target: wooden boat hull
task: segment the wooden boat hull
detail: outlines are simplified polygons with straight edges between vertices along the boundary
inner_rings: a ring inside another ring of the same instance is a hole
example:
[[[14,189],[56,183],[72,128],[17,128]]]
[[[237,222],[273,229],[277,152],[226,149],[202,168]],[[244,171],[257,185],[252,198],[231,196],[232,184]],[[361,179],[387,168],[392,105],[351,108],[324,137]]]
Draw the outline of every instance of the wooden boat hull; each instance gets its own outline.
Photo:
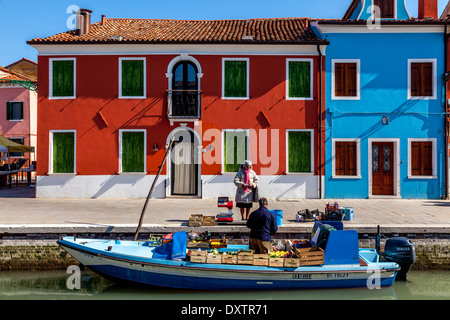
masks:
[[[259,266],[192,263],[188,261],[177,261],[153,259],[151,253],[152,247],[144,247],[133,241],[117,243],[108,240],[98,241],[93,245],[91,239],[82,239],[64,238],[57,243],[82,264],[95,272],[110,278],[143,284],[166,287],[202,290],[267,290],[317,288],[345,288],[349,287],[392,286],[399,268],[396,263],[371,263],[367,266],[353,265],[302,267],[296,268],[279,268]]]

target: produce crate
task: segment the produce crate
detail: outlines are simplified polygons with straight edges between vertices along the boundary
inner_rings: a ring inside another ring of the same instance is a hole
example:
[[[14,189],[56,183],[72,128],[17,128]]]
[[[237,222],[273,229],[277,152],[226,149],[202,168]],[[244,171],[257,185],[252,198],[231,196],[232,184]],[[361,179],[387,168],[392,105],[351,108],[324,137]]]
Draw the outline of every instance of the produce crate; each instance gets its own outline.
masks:
[[[211,239],[209,242],[209,246],[212,248],[226,248],[227,246],[227,239]]]
[[[283,267],[284,265],[284,258],[269,257],[268,265],[271,267]]]
[[[254,258],[254,254],[252,250],[248,250],[250,251],[242,251],[238,252],[238,256],[237,263],[240,264],[247,264],[252,265],[253,263]]]
[[[318,247],[302,248],[297,248],[293,247],[294,251],[296,257],[300,259],[300,266],[302,266],[319,265],[324,264],[324,250]]]
[[[214,254],[209,253],[206,257],[206,263],[215,264],[221,264],[222,262],[222,258],[220,254]]]
[[[194,251],[190,251],[190,261],[194,263],[206,263],[207,255],[207,251],[201,250],[192,250]]]
[[[298,258],[285,258],[284,261],[284,267],[293,267],[295,268],[300,267],[301,263],[300,259]]]
[[[253,259],[253,265],[258,266],[268,266],[269,262],[269,256],[266,254],[254,254]]]
[[[210,248],[210,242],[208,241],[189,241],[187,244],[187,248]]]
[[[192,227],[197,227],[202,226],[203,215],[199,214],[192,214],[189,219],[189,226]]]
[[[238,256],[237,254],[233,254],[225,253],[221,255],[222,257],[222,263],[225,264],[237,264]]]
[[[215,226],[215,216],[203,216],[202,221],[202,226]]]

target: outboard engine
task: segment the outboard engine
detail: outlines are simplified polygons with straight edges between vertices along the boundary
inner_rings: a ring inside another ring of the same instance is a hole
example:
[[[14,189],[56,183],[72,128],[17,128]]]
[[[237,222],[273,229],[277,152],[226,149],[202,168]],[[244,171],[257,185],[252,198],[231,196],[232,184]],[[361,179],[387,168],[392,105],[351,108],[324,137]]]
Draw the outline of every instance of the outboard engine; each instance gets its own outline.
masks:
[[[379,252],[379,241],[380,237],[378,228],[377,242],[376,246],[377,248],[377,252],[383,257],[385,261],[395,262],[402,268],[397,274],[396,280],[400,280],[407,281],[407,274],[411,267],[416,261],[415,247],[411,240],[403,237],[396,237],[386,240],[384,253]]]
[[[385,246],[385,250],[383,255],[386,260],[397,263],[402,269],[397,273],[397,279],[407,281],[407,273],[416,260],[415,249],[412,241],[406,238],[402,237],[396,237],[387,240]]]

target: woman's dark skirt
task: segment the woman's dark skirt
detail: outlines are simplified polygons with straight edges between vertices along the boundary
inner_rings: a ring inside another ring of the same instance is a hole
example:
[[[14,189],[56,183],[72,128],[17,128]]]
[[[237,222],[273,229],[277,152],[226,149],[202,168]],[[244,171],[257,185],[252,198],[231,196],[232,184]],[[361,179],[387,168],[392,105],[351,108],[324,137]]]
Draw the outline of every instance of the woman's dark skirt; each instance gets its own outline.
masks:
[[[252,208],[252,203],[237,202],[236,205],[236,207],[241,208]]]

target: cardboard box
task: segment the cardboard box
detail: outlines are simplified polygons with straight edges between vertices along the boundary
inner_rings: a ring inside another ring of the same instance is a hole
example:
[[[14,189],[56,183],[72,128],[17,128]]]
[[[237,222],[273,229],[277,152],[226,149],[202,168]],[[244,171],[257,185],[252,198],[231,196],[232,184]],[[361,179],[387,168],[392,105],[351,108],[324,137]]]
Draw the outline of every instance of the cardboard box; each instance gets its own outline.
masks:
[[[281,258],[269,257],[268,265],[271,267],[283,267],[284,265],[284,258]]]

